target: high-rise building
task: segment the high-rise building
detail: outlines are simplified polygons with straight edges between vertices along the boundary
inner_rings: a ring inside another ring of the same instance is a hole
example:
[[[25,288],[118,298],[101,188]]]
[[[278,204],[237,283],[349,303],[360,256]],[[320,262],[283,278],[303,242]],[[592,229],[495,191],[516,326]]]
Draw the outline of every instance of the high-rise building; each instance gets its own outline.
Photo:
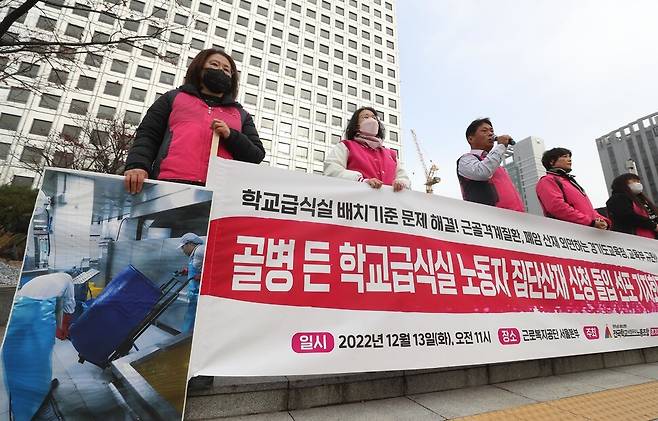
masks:
[[[607,134],[596,139],[596,143],[602,168],[609,194],[611,185],[615,177],[627,172],[633,172],[629,159],[634,162],[637,173],[644,183],[644,193],[654,202],[658,200],[658,113],[653,113],[612,131]]]
[[[55,1],[33,8],[11,28],[12,32],[42,39],[79,42],[114,39],[114,34],[120,30],[146,35],[157,29],[150,23],[122,19],[140,13],[159,20],[167,30],[160,38],[146,40],[138,47],[123,43],[103,55],[91,53],[76,55],[73,62],[54,57],[34,64],[28,61],[9,64],[25,70],[0,89],[0,183],[34,184],[40,181],[23,163],[39,156],[50,133],[79,136],[81,121],[87,116],[98,118],[121,118],[136,125],[157,97],[182,83],[187,66],[199,50],[215,46],[225,49],[235,60],[241,75],[239,100],[253,116],[267,152],[266,164],[308,172],[321,172],[327,150],[340,140],[350,116],[359,106],[370,105],[377,109],[387,128],[387,146],[401,150],[399,61],[394,0],[155,0],[102,1],[76,0],[58,0],[62,5],[90,5],[91,11],[57,6]],[[112,11],[119,19],[97,12],[106,3],[112,5]],[[27,88],[35,85],[46,86],[37,93]],[[9,63],[5,56],[0,64]]]
[[[530,136],[516,143],[513,147],[512,152],[508,153],[504,160],[503,164],[520,194],[526,208],[527,212],[538,215],[544,215],[535,191],[535,187],[539,179],[546,173],[541,161],[542,156],[545,150],[544,142],[541,138]]]

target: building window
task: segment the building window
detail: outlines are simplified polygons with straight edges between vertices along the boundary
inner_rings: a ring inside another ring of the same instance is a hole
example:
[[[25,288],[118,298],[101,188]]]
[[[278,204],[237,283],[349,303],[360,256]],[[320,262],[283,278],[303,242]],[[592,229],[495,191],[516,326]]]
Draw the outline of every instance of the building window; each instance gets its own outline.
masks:
[[[88,110],[89,102],[73,99],[69,108],[69,112],[72,113],[80,115],[86,115]]]
[[[12,183],[11,184],[15,186],[32,187],[34,180],[34,178],[25,176],[14,175],[12,179]]]
[[[79,40],[81,39],[84,31],[84,28],[80,26],[74,25],[69,23],[65,31],[65,35],[72,37]]]
[[[188,20],[188,16],[183,15],[179,14],[175,14],[174,18],[174,22],[181,25],[187,25]]]
[[[305,89],[301,89],[300,92],[300,97],[305,100],[311,100],[311,91]]]
[[[120,94],[122,89],[122,85],[120,83],[107,81],[105,86],[104,93],[109,95],[118,97]]]
[[[124,122],[130,125],[137,125],[140,123],[141,119],[141,113],[133,111],[126,111],[124,117]]]
[[[390,139],[394,142],[398,142],[398,133],[394,131],[390,131],[389,135]]]
[[[159,82],[162,83],[169,85],[174,85],[175,78],[175,74],[168,73],[163,71],[162,73],[161,71]]]
[[[245,93],[245,102],[246,104],[256,106],[257,104],[257,96],[254,94],[249,93]]]
[[[266,89],[276,92],[278,88],[278,82],[274,80],[270,79],[266,79],[266,81],[265,85]]]
[[[182,44],[184,39],[184,35],[173,32],[170,35],[169,40],[170,42],[178,44]]]
[[[114,119],[116,111],[116,109],[117,108],[104,105],[100,105],[98,109],[97,116],[99,118],[103,119],[110,120]]]
[[[310,117],[310,110],[306,108],[300,107],[299,110],[299,116],[303,118],[309,119]]]
[[[342,118],[337,116],[332,116],[332,126],[338,127],[342,127]]]
[[[74,153],[58,150],[53,153],[52,166],[62,168],[67,168],[72,167],[75,161],[75,157]]]
[[[308,147],[298,146],[296,148],[296,157],[298,158],[307,159],[308,157]]]
[[[25,146],[22,152],[20,157],[20,161],[30,164],[35,164],[37,165],[41,163],[43,158],[43,149],[31,146]]]
[[[327,96],[323,94],[318,93],[316,96],[316,99],[319,104],[326,105],[327,103]]]
[[[315,150],[314,149],[313,156],[314,161],[319,162],[324,162],[325,156],[325,151]]]
[[[39,105],[40,107],[50,109],[56,110],[58,108],[60,100],[61,100],[61,96],[49,94],[42,94],[41,99]]]
[[[396,109],[397,107],[397,101],[395,99],[391,98],[389,98],[389,107]]]
[[[265,98],[263,102],[263,107],[270,110],[275,110],[276,108],[276,104],[275,100],[269,98]]]
[[[197,10],[201,13],[208,15],[211,15],[212,6],[207,4],[201,3],[200,3]]]
[[[10,147],[11,149],[11,144],[7,143],[0,142],[0,160],[6,160],[9,155]]]
[[[77,139],[79,136],[81,132],[81,127],[70,125],[65,124],[62,129],[60,136],[61,138],[69,140]]]
[[[101,66],[102,62],[102,56],[95,54],[91,53],[87,53],[84,63],[87,65],[97,68]]]
[[[137,0],[131,0],[129,3],[129,8],[132,10],[140,12],[143,12],[145,8],[145,3],[141,1]]]
[[[0,113],[0,129],[5,130],[16,131],[18,127],[20,120],[21,116],[5,113]]]
[[[315,117],[316,122],[325,123],[326,123],[326,113],[318,111],[316,111],[316,119]]]
[[[200,20],[196,20],[195,23],[194,29],[200,31],[205,32],[207,31],[209,26],[208,23]]]
[[[94,129],[90,134],[90,142],[91,144],[99,146],[106,145],[108,140],[109,140],[109,136],[107,132]]]
[[[297,136],[299,139],[308,140],[310,132],[308,128],[306,127],[299,126],[297,129]]]
[[[273,130],[274,126],[274,120],[269,118],[262,118],[261,121],[261,128],[270,129],[268,130]]]
[[[38,119],[34,119],[29,133],[32,134],[42,136],[48,136],[51,130],[52,122]]]
[[[78,81],[77,88],[90,91],[93,90],[95,85],[96,79],[91,77],[84,76],[80,76]]]
[[[258,57],[252,56],[250,58],[250,65],[261,68],[260,67],[262,66],[262,59]]]
[[[7,100],[11,102],[21,103],[25,104],[28,100],[30,95],[30,91],[26,89],[18,87],[11,87],[8,95]]]
[[[135,73],[135,76],[139,78],[149,80],[151,76],[152,69],[142,66],[138,66]]]
[[[283,113],[292,115],[293,113],[293,105],[291,104],[286,103],[282,103],[282,105],[281,109]]]
[[[55,27],[56,23],[56,19],[49,18],[45,16],[42,15],[38,17],[38,19],[36,25],[37,28],[43,29],[47,31],[53,31]]]
[[[31,63],[25,62],[21,62],[18,69],[18,74],[22,76],[30,77],[31,78],[35,78],[37,75],[39,71],[39,66]]]

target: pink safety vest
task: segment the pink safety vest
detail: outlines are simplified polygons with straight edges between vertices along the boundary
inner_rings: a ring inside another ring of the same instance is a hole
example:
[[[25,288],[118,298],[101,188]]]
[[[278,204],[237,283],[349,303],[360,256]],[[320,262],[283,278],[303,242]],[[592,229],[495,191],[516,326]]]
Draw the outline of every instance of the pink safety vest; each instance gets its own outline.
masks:
[[[523,202],[508,173],[503,167],[499,167],[495,171],[490,180],[497,192],[499,199],[495,206],[498,207],[521,212],[525,212],[525,208]]]
[[[645,228],[637,227],[635,230],[635,235],[653,239],[656,239],[656,232]],[[648,217],[649,215],[645,209],[633,201],[633,211],[637,214],[644,217]]]
[[[222,119],[231,129],[242,131],[242,122],[240,112],[236,106],[223,106],[210,107],[201,99],[185,92],[179,92],[174,99],[168,121],[171,138],[166,157],[161,161],[158,179],[186,180],[205,183],[207,175],[212,138],[211,123],[213,119]],[[220,141],[217,155],[223,158],[234,159],[230,153]]]
[[[384,147],[373,149],[354,140],[344,140],[342,141],[348,150],[347,169],[361,173],[364,179],[372,178],[376,178],[380,180],[386,185],[392,185],[395,180],[397,167],[397,153],[391,149]]]

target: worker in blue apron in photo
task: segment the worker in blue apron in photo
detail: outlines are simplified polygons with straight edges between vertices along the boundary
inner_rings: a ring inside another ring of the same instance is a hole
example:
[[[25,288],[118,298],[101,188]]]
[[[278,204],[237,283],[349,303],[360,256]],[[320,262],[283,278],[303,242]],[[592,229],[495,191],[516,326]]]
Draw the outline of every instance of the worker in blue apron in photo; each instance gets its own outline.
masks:
[[[56,329],[61,323],[63,313],[71,315],[75,310],[74,288],[71,275],[64,273],[54,273],[36,277],[25,284],[16,294],[2,350],[2,359],[4,366],[5,382],[9,395],[12,414],[17,421],[30,420],[35,416],[51,389],[52,375],[52,355],[55,342]]]
[[[192,331],[194,324],[200,286],[200,281],[205,250],[205,246],[202,239],[197,235],[193,233],[186,233],[181,238],[179,246],[183,253],[189,257],[187,268],[180,272],[186,275],[189,282],[187,287],[188,305],[181,330],[181,332],[186,333]]]

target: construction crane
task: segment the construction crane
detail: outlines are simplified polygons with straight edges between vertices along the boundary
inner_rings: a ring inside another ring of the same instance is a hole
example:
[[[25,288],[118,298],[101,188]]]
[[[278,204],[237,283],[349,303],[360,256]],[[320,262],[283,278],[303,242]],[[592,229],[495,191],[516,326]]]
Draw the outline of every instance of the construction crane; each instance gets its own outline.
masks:
[[[433,194],[433,186],[441,181],[439,177],[435,175],[438,170],[438,166],[436,166],[431,160],[432,166],[428,167],[425,162],[424,156],[421,150],[419,142],[415,131],[411,128],[411,132],[416,148],[418,154],[425,174],[426,180],[425,185],[426,189],[426,193]]]

